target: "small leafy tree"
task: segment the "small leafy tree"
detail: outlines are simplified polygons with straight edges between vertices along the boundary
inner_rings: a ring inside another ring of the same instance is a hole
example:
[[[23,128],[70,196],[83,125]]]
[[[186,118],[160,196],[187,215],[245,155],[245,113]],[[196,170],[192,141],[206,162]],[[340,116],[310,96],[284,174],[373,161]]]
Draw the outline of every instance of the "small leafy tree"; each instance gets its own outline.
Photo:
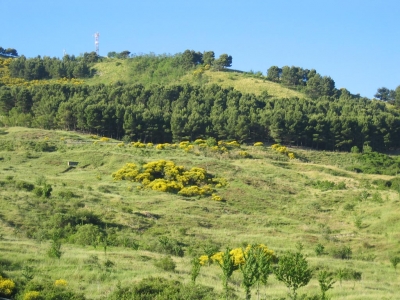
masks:
[[[318,281],[320,286],[321,292],[321,300],[327,300],[326,292],[330,289],[332,289],[335,282],[331,276],[329,276],[328,272],[324,270],[324,271],[319,272],[318,277]]]
[[[263,249],[259,247],[259,248],[256,249],[257,265],[258,270],[257,275],[257,294],[259,298],[259,290],[260,284],[265,285],[267,284],[268,277],[271,272],[271,257],[266,254]]]
[[[199,258],[195,257],[194,256],[191,262],[192,267],[191,270],[191,279],[193,284],[195,284],[195,282],[200,272],[201,265],[200,262]]]
[[[62,254],[61,248],[61,244],[60,240],[56,239],[53,239],[53,240],[50,247],[47,252],[47,253],[49,257],[54,258],[60,259]]]
[[[307,260],[302,253],[298,252],[286,252],[283,256],[279,258],[278,266],[276,267],[274,272],[278,280],[283,282],[288,288],[290,292],[292,300],[297,298],[297,291],[299,288],[308,284],[312,276],[312,271],[309,269]]]
[[[345,275],[345,270],[343,268],[339,268],[341,269],[338,269],[337,274],[337,276],[339,280],[340,286],[342,286],[342,282],[346,274]]]
[[[225,290],[226,294],[226,299],[228,299],[228,282],[232,274],[235,269],[234,258],[230,253],[231,249],[227,248],[226,249],[222,256],[222,260],[220,261],[217,260],[220,267],[221,267],[223,274],[223,286]]]
[[[241,272],[243,276],[243,280],[242,283],[244,287],[246,296],[246,300],[249,300],[251,297],[251,293],[250,289],[256,282],[259,277],[258,273],[259,273],[258,267],[257,264],[257,259],[254,247],[251,247],[249,251],[247,251],[247,253],[243,250],[242,249],[245,262],[239,266]]]

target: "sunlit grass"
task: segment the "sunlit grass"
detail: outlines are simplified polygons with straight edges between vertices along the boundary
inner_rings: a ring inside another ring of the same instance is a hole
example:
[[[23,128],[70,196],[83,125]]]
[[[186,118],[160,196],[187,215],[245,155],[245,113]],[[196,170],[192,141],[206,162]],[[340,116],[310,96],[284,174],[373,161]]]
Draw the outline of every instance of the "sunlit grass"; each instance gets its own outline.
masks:
[[[334,272],[341,268],[351,268],[362,273],[362,281],[343,280],[341,287],[338,280],[329,294],[334,299],[394,299],[400,291],[396,283],[399,279],[389,261],[390,256],[400,255],[398,244],[400,219],[398,192],[391,190],[381,190],[372,184],[373,179],[390,179],[390,176],[355,173],[344,169],[353,159],[352,154],[303,150],[296,148],[289,149],[304,160],[290,160],[277,156],[269,147],[242,146],[254,159],[239,158],[235,151],[222,155],[199,152],[198,156],[180,149],[172,150],[140,149],[127,146],[118,148],[116,140],[94,144],[95,139],[87,135],[71,132],[18,128],[7,128],[0,138],[1,143],[12,142],[16,148],[12,151],[0,151],[0,182],[12,180],[35,183],[38,178],[44,175],[53,188],[53,196],[48,200],[35,198],[31,192],[18,190],[9,185],[0,188],[0,211],[1,231],[0,254],[12,263],[2,269],[11,276],[21,277],[23,265],[33,266],[36,275],[56,279],[65,278],[76,291],[82,290],[90,299],[102,299],[114,289],[120,280],[123,287],[148,276],[163,276],[185,282],[190,282],[190,246],[199,253],[206,240],[219,244],[222,250],[226,247],[241,247],[249,243],[264,243],[279,255],[288,250],[294,250],[298,242],[303,243],[305,253],[316,274],[322,267]],[[41,242],[26,238],[23,228],[35,220],[35,214],[44,200],[67,211],[77,207],[94,212],[110,224],[115,223],[131,229],[140,246],[138,251],[120,247],[109,247],[106,255],[101,247],[81,247],[64,240],[62,248],[63,253],[59,261],[47,257],[48,241]],[[206,168],[208,172],[228,179],[229,186],[218,191],[227,202],[212,201],[208,198],[187,198],[177,195],[137,189],[137,183],[112,180],[111,174],[129,162],[142,163],[166,158],[186,167],[198,166]],[[172,257],[177,264],[177,272],[170,273],[159,270],[152,263],[163,255],[159,253],[147,251],[142,248],[157,240],[162,234],[185,243],[185,258]],[[222,291],[219,267],[202,267],[198,282]],[[52,152],[38,152],[24,149],[22,142],[45,140],[58,146],[59,150]],[[285,297],[287,289],[272,276],[263,292],[269,298]],[[345,182],[346,188],[342,190],[321,190],[313,184],[317,181]],[[344,245],[352,248],[352,260],[334,259],[332,251]],[[308,286],[299,290],[299,293],[318,294],[318,284],[315,276]],[[63,201],[56,195],[63,190],[72,190],[77,197]],[[243,296],[239,273],[234,276],[232,285],[239,295]],[[326,254],[317,257],[313,249],[319,243],[324,244]],[[80,162],[76,168],[67,171],[67,160]],[[107,258],[116,264],[108,271],[102,265]],[[89,261],[92,254],[98,257],[100,266],[93,266]],[[148,222],[152,226],[138,232],[142,222]],[[375,193],[380,196],[379,201],[372,200]],[[369,194],[365,199],[361,197],[364,192]]]

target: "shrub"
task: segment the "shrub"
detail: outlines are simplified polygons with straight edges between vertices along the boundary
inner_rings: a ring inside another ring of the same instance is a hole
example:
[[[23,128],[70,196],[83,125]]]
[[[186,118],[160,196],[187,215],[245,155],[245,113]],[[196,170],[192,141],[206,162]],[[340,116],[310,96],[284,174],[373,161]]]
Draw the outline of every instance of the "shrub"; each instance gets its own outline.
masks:
[[[239,153],[239,157],[240,156],[244,158],[251,158],[251,155],[246,151],[239,151],[238,155]]]
[[[156,248],[159,252],[177,256],[182,257],[184,256],[184,252],[182,246],[184,245],[178,241],[174,239],[171,239],[165,236],[161,236],[160,238],[159,236],[158,244]]]
[[[74,194],[73,192],[69,190],[64,190],[66,191],[60,191],[58,192],[58,196],[63,199],[68,200],[76,196]]]
[[[16,184],[16,188],[17,188],[21,190],[31,191],[36,187],[32,184],[24,181],[18,181]]]
[[[23,297],[23,300],[42,300],[43,298],[38,291],[30,291],[26,293],[25,293]]]
[[[40,187],[36,187],[33,189],[33,193],[38,197],[42,197],[43,195],[43,189]]]
[[[10,279],[6,278],[3,278],[1,275],[0,277],[0,296],[8,296],[12,295],[15,287],[15,283]]]
[[[345,259],[351,259],[352,253],[351,247],[343,245],[342,247],[336,248],[332,250],[332,255],[334,258]]]
[[[179,299],[202,300],[214,300],[219,298],[212,288],[190,284],[186,285],[179,282],[158,277],[148,277],[130,287],[122,287],[118,285],[116,289],[108,298],[108,300],[129,300],[133,299],[148,300],[155,300],[153,299],[162,300]]]
[[[172,272],[174,272],[176,267],[176,264],[170,256],[166,256],[166,257],[160,259],[154,262],[154,265],[159,268],[165,271]]]
[[[78,226],[78,229],[73,238],[76,243],[82,245],[82,246],[89,245],[96,247],[99,243],[100,240],[102,236],[102,234],[98,226],[91,224],[84,224],[86,225]]]
[[[54,284],[56,286],[67,286],[68,284],[69,283],[65,280],[63,279],[59,279],[55,281]]]
[[[321,244],[320,243],[316,245],[315,250],[316,255],[319,256],[324,254],[324,251],[325,247]]]
[[[112,174],[113,180],[128,180],[141,183],[145,187],[154,190],[163,192],[176,193],[187,197],[196,196],[211,195],[214,191],[214,187],[218,187],[225,186],[227,183],[225,179],[217,178],[206,172],[205,168],[194,167],[187,171],[183,166],[177,166],[171,161],[160,160],[144,164],[140,167],[133,163],[126,164],[123,168]],[[187,142],[181,142],[181,147],[187,147]]]

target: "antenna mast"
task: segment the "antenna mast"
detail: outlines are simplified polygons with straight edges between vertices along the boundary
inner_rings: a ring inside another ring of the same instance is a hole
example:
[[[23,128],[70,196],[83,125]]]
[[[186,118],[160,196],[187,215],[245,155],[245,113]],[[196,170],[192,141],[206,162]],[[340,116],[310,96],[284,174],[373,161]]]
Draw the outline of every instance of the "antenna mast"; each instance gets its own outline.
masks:
[[[97,55],[99,56],[99,37],[100,35],[97,31],[94,35],[95,39],[95,49],[97,50],[95,50]]]

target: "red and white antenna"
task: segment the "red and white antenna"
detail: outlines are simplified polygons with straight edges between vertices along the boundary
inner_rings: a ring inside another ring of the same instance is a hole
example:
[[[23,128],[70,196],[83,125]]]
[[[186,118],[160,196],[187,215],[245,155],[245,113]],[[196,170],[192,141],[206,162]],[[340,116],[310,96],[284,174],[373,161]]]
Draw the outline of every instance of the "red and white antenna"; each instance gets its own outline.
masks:
[[[97,50],[95,50],[97,55],[99,55],[99,37],[100,35],[97,31],[94,35],[95,39],[95,49]]]

